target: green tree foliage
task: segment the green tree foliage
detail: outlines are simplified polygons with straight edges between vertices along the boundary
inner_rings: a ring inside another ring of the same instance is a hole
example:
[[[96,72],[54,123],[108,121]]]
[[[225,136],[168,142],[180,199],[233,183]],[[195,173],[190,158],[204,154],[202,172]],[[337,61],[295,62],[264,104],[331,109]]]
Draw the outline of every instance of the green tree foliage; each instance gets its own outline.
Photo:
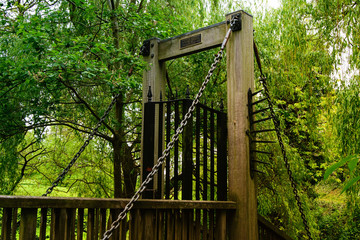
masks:
[[[50,136],[61,127],[70,128],[70,139],[77,138],[79,143],[89,133],[102,115],[115,94],[120,93],[116,106],[96,136],[95,143],[101,145],[105,155],[113,154],[106,164],[113,164],[113,170],[108,174],[114,176],[114,185],[107,195],[124,196],[130,196],[134,190],[138,174],[138,162],[141,119],[141,93],[142,71],[145,67],[139,55],[139,49],[143,40],[156,36],[163,39],[201,25],[206,12],[205,1],[193,1],[191,6],[180,1],[67,1],[11,1],[1,2],[0,77],[1,116],[3,120],[0,126],[0,134],[3,151],[12,155],[12,160],[1,168],[5,172],[12,170],[15,179],[19,179],[21,167],[25,161],[20,154],[22,150],[21,140],[25,141],[22,146],[27,146],[29,140],[25,136],[31,134],[42,143],[38,146],[48,148],[52,141]],[[56,163],[49,182],[71,158],[68,153],[67,160],[55,155],[50,158]],[[64,137],[60,141],[71,141]],[[30,175],[30,168],[24,172]],[[100,151],[96,156],[101,159]],[[40,162],[46,159],[38,157]],[[188,21],[191,15],[193,21]]]

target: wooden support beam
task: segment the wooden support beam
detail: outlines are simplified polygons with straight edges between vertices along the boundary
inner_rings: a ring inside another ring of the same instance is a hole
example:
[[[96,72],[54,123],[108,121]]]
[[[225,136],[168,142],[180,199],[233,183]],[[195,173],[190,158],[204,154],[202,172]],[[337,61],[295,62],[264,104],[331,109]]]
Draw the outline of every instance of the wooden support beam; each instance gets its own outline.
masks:
[[[226,27],[226,22],[222,22],[210,26],[193,31],[171,38],[163,40],[159,42],[159,61],[165,61],[199,52],[221,46],[225,33]]]
[[[19,238],[21,240],[31,240],[35,239],[36,233],[37,213],[37,209],[35,208],[29,208],[27,209],[22,209],[21,212],[20,231]]]
[[[165,63],[159,61],[159,39],[155,38],[150,40],[150,52],[148,56],[144,56],[144,60],[148,63],[148,69],[145,70],[143,76],[143,107],[146,101],[148,103],[148,93],[150,87],[151,89],[152,96],[151,101],[160,101],[160,93],[165,97],[165,73],[166,75]],[[164,122],[164,117],[159,118],[159,109],[157,105],[155,109],[154,134],[153,143],[152,143],[154,151],[152,152],[153,158],[153,162],[156,163],[158,157],[159,143],[159,121]],[[157,196],[162,196],[163,189],[158,189],[158,178],[155,174],[153,184],[153,189],[147,189],[157,191]],[[144,158],[144,145],[148,144],[143,133],[142,135],[142,161]],[[144,134],[144,115],[143,116],[142,130]],[[144,180],[144,176],[143,169],[141,175],[142,177],[142,181]],[[163,135],[161,139],[164,139]],[[155,191],[153,195],[155,197]],[[163,179],[160,180],[163,182]],[[159,171],[163,172],[162,170]],[[164,124],[161,125],[164,126]]]
[[[251,178],[250,173],[249,148],[249,140],[246,132],[249,128],[247,101],[247,95],[249,88],[254,89],[254,75],[253,38],[253,21],[252,16],[243,11],[227,14],[226,18],[229,22],[235,14],[241,14],[242,29],[232,33],[226,48],[227,58],[227,74],[228,78],[227,82],[228,100],[227,104],[228,108],[228,140],[229,146],[228,151],[229,155],[229,186],[228,199],[237,202],[237,209],[232,215],[229,225],[229,239],[239,239],[258,240],[257,217],[257,212],[255,188],[255,180]]]
[[[120,209],[124,208],[129,201],[129,199],[110,198],[83,198],[61,197],[42,197],[20,196],[16,196],[0,195],[0,207],[5,208],[16,208],[14,207],[23,208],[78,208],[78,221],[84,217],[84,208],[93,208]],[[230,209],[236,209],[236,203],[232,201],[221,201],[179,200],[153,200],[139,199],[134,205],[134,209]]]

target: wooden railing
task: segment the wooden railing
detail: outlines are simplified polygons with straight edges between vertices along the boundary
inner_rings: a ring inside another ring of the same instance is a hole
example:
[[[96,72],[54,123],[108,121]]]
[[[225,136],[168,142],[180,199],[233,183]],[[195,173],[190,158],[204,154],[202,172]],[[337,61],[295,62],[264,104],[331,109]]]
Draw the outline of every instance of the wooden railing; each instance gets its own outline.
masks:
[[[281,231],[276,227],[268,221],[263,217],[259,215],[258,216],[258,222],[259,236],[259,240],[292,240],[292,238],[288,236],[285,232]]]
[[[44,239],[64,240],[83,239],[91,240],[100,238],[127,203],[128,199],[105,199],[38,197],[0,196],[1,240],[19,239],[23,240]],[[132,239],[136,240],[147,239],[197,239],[226,239],[226,218],[227,212],[236,209],[236,203],[228,201],[187,201],[165,200],[139,200],[135,205],[128,218],[114,233],[111,239]]]

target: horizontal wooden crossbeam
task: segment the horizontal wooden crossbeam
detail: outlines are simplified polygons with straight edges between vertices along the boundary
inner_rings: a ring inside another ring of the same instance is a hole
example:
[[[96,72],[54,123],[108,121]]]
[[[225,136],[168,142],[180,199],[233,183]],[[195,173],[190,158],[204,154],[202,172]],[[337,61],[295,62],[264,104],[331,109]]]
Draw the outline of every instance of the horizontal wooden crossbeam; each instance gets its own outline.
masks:
[[[195,53],[214,48],[220,46],[224,38],[226,31],[226,21],[206,27],[198,29],[184,34],[160,41],[158,50],[159,58],[158,56],[159,61],[165,61],[177,58]]]
[[[19,196],[4,196],[0,195],[0,208],[109,208],[113,209],[117,208],[119,209],[124,208],[129,201],[129,199],[120,199],[88,198],[78,198],[56,197],[41,197]],[[173,200],[155,200],[139,199],[134,205],[134,209],[236,209],[236,203],[231,201],[207,201]]]

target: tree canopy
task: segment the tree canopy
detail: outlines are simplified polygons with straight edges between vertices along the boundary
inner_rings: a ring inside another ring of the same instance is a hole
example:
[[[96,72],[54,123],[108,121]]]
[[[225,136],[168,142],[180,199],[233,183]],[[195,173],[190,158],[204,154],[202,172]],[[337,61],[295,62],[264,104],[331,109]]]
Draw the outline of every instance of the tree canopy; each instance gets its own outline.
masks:
[[[130,197],[139,183],[142,96],[142,73],[147,67],[139,54],[142,42],[153,37],[164,39],[224,20],[225,14],[242,8],[254,15],[254,35],[284,136],[292,170],[300,191],[315,239],[356,239],[360,237],[358,168],[360,131],[359,120],[360,15],[360,2],[356,0],[282,0],[279,8],[268,8],[265,1],[150,0],[46,0],[2,0],[0,4],[0,126],[0,176],[0,194],[23,194],[41,195],[73,157],[101,117],[116,94],[120,96],[93,140],[53,194],[65,196],[109,197]],[[300,239],[304,237],[300,217],[295,204],[278,147],[266,146],[272,155],[260,157],[271,165],[263,167],[264,175],[260,175],[258,181],[258,211],[292,236]],[[167,62],[168,97],[189,86],[191,94],[197,91],[213,59],[213,50]],[[205,95],[206,101],[218,103],[220,98],[226,99],[226,66],[222,63]],[[264,137],[271,139],[276,137],[270,133]],[[345,227],[337,226],[340,221]]]

